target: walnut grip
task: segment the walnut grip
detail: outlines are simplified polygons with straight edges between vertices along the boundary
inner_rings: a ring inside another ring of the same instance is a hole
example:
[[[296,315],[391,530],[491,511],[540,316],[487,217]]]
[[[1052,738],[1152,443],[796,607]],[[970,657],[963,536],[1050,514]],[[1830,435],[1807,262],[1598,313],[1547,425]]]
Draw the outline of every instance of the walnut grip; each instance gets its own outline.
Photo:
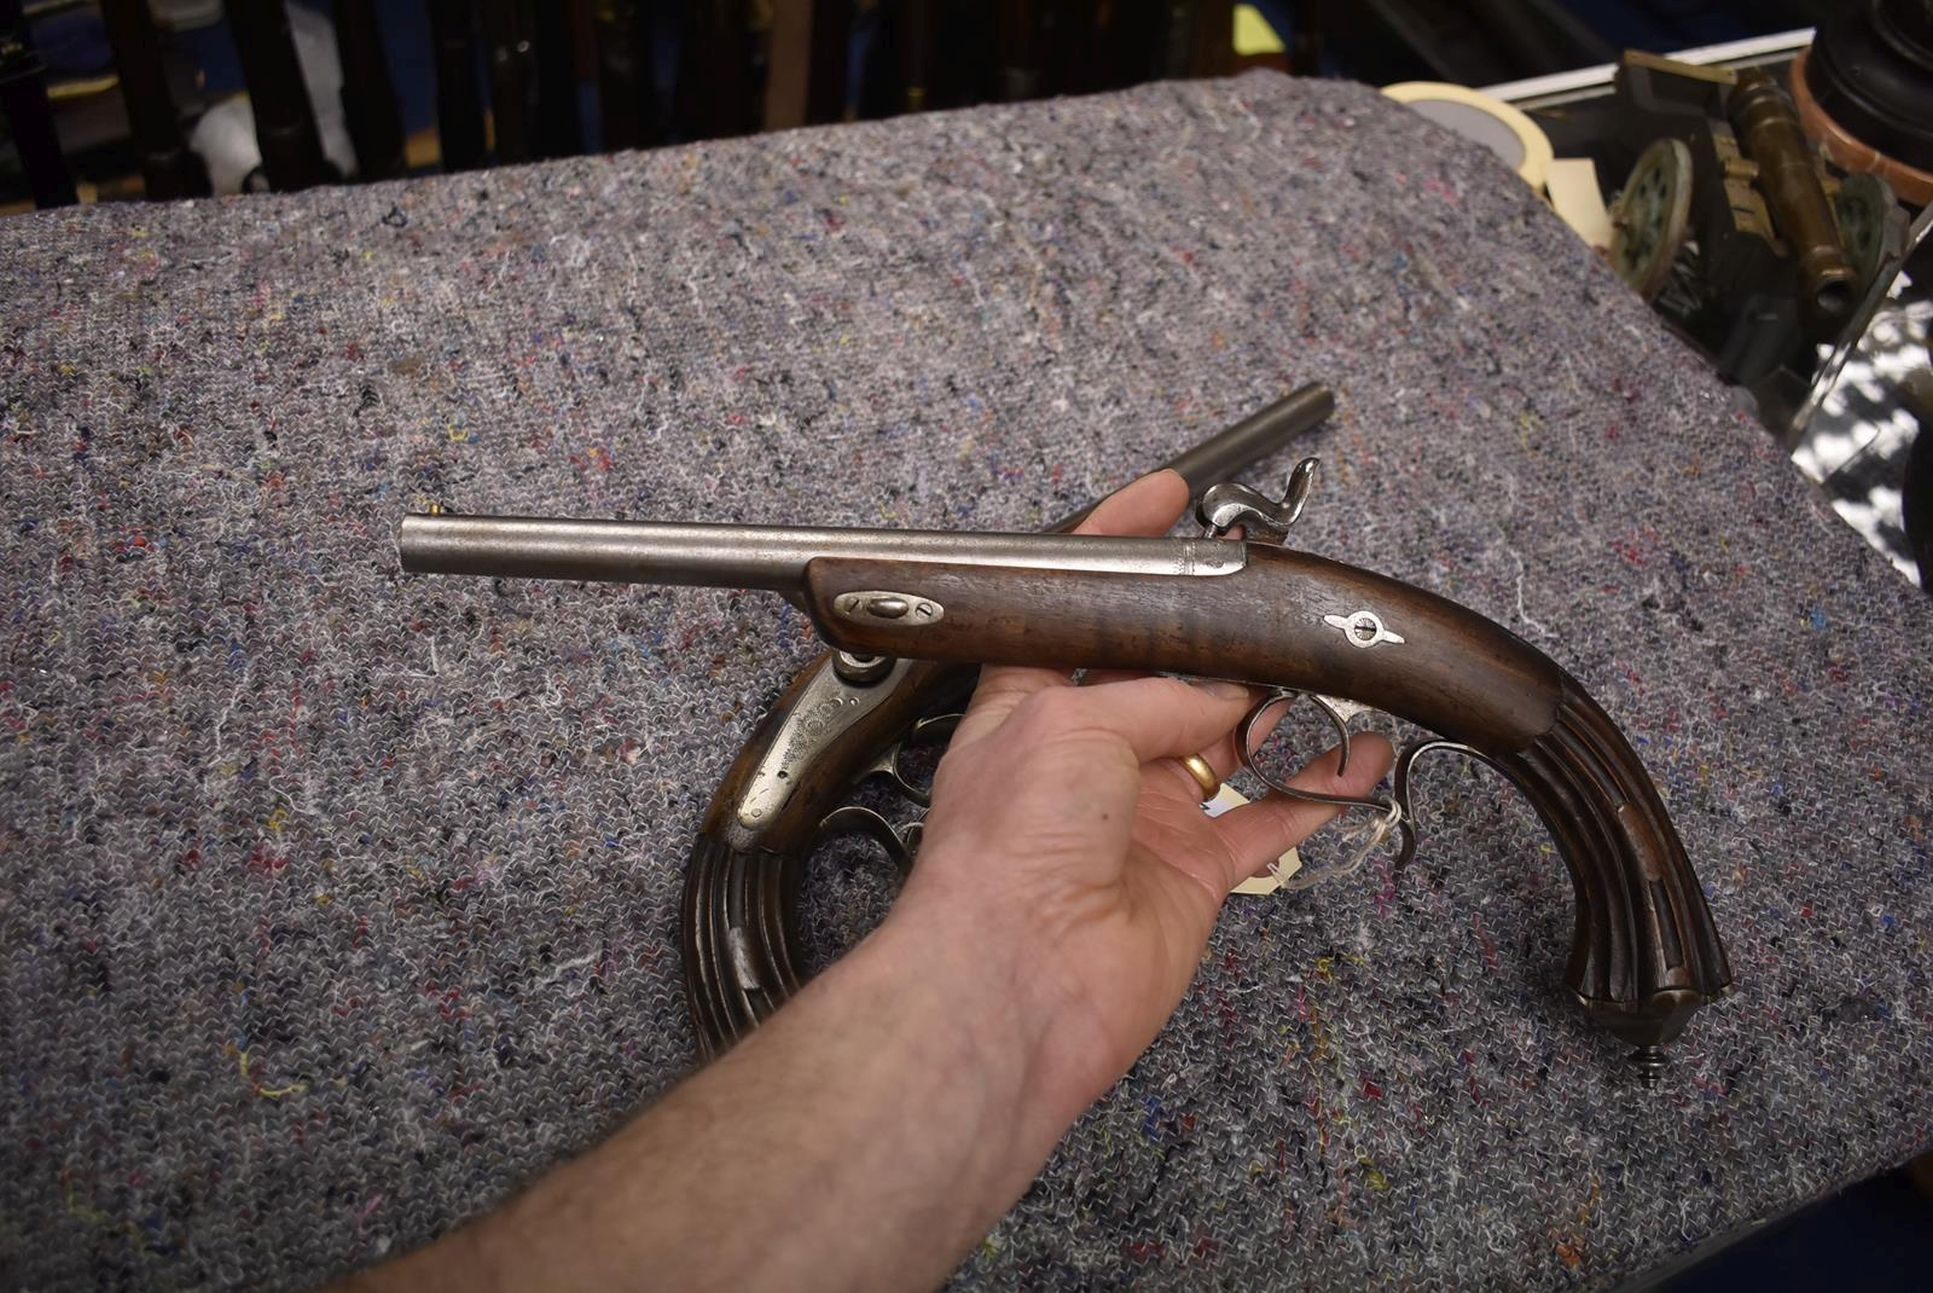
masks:
[[[1526,794],[1566,859],[1576,895],[1576,930],[1566,978],[1587,1011],[1636,1047],[1648,1077],[1659,1062],[1656,1048],[1678,1036],[1694,1010],[1729,987],[1729,968],[1698,882],[1650,776],[1610,719],[1558,665],[1508,630],[1452,602],[1396,580],[1299,552],[1250,543],[1244,568],[1229,574],[1172,577],[839,558],[814,560],[807,569],[808,605],[824,638],[845,650],[930,660],[1164,671],[1320,692],[1371,705],[1476,749]]]

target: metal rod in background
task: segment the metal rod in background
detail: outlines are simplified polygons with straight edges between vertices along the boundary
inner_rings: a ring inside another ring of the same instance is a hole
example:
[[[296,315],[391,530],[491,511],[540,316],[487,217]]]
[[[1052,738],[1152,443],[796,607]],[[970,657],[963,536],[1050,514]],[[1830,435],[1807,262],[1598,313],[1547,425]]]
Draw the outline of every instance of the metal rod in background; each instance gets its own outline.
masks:
[[[399,103],[384,47],[374,0],[334,0],[334,22],[342,74],[341,98],[346,126],[355,151],[359,179],[376,180],[398,177],[407,170],[403,127]],[[145,8],[145,0],[134,0],[135,7]],[[130,0],[109,0],[125,4]]]
[[[283,0],[227,0],[226,9],[249,97],[264,173],[274,191],[292,191],[335,181],[340,177],[325,157]]]
[[[447,173],[476,168],[486,163],[482,89],[478,71],[478,47],[471,0],[427,0],[435,64],[437,125],[441,163]]]
[[[31,43],[19,0],[0,0],[0,110],[10,123],[14,142],[36,206],[46,208],[75,204],[79,198],[62,153],[46,89],[44,63]]]
[[[1176,471],[1187,482],[1191,496],[1198,496],[1211,485],[1232,479],[1263,456],[1282,450],[1291,440],[1318,428],[1332,415],[1337,404],[1332,390],[1318,383],[1310,383],[1154,469]],[[1098,506],[1098,501],[1061,519],[1051,529],[1055,532],[1071,531]]]

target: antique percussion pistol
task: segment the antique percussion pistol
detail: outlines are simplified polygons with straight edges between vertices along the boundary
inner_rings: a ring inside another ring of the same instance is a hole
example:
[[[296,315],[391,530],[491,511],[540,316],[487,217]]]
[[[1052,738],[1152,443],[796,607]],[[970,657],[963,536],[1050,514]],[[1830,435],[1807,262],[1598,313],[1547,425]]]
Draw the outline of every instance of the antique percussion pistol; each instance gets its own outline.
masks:
[[[1647,1083],[1696,1009],[1729,989],[1727,960],[1696,877],[1651,778],[1612,720],[1560,666],[1506,629],[1436,594],[1284,545],[1313,482],[1315,459],[1303,460],[1280,501],[1233,483],[1212,486],[1199,496],[1200,538],[1159,538],[764,526],[426,514],[403,519],[398,546],[408,572],[750,588],[777,592],[804,608],[835,653],[801,676],[754,736],[714,801],[691,860],[683,911],[688,994],[701,1037],[715,1051],[750,1029],[799,988],[794,913],[805,853],[826,830],[857,830],[879,838],[910,864],[909,839],[867,808],[831,806],[858,777],[878,771],[918,798],[894,762],[899,740],[963,703],[979,663],[1167,672],[1251,683],[1259,692],[1237,745],[1247,749],[1265,711],[1304,697],[1328,715],[1347,751],[1348,728],[1335,698],[1385,711],[1438,734],[1400,753],[1389,798],[1324,800],[1374,811],[1399,834],[1399,864],[1417,842],[1408,791],[1418,757],[1450,749],[1489,763],[1525,793],[1557,844],[1575,885],[1575,933],[1565,979],[1587,1012],[1628,1043]],[[1324,799],[1280,783],[1249,756],[1248,767],[1279,793]]]

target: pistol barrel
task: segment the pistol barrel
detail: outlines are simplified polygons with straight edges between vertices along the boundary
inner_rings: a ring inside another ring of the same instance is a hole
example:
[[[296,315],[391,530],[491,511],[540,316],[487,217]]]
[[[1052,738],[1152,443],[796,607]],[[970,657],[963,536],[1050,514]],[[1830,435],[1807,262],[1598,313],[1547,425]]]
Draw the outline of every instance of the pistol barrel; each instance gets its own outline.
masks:
[[[804,589],[807,563],[821,557],[1156,575],[1217,575],[1235,572],[1245,564],[1245,546],[1221,540],[888,530],[419,514],[403,518],[398,541],[402,567],[407,572],[747,588],[792,593]]]
[[[1161,575],[1215,575],[1231,573],[1246,563],[1243,545],[1207,539],[1073,537],[1066,535],[1093,509],[1089,506],[1063,519],[1047,534],[1002,534],[475,516],[438,513],[406,516],[399,532],[400,563],[406,572],[751,588],[793,594],[804,588],[805,566],[814,558],[860,558]],[[1336,405],[1330,389],[1312,382],[1164,464],[1182,475],[1195,495],[1324,422]]]

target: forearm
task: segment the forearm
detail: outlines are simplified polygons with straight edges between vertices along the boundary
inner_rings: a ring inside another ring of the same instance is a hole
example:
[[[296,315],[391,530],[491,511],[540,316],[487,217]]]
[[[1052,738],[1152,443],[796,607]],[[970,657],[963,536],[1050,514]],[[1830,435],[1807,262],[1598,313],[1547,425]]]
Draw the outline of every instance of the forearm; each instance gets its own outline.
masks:
[[[943,1278],[1030,1182],[1074,1112],[1046,1108],[1028,1081],[1045,1022],[1025,1002],[1011,956],[948,925],[947,912],[901,908],[882,928],[813,983],[753,1037],[678,1089],[599,1148],[549,1176],[503,1210],[429,1249],[363,1277],[367,1287],[490,1287],[825,1288],[930,1286]]]

